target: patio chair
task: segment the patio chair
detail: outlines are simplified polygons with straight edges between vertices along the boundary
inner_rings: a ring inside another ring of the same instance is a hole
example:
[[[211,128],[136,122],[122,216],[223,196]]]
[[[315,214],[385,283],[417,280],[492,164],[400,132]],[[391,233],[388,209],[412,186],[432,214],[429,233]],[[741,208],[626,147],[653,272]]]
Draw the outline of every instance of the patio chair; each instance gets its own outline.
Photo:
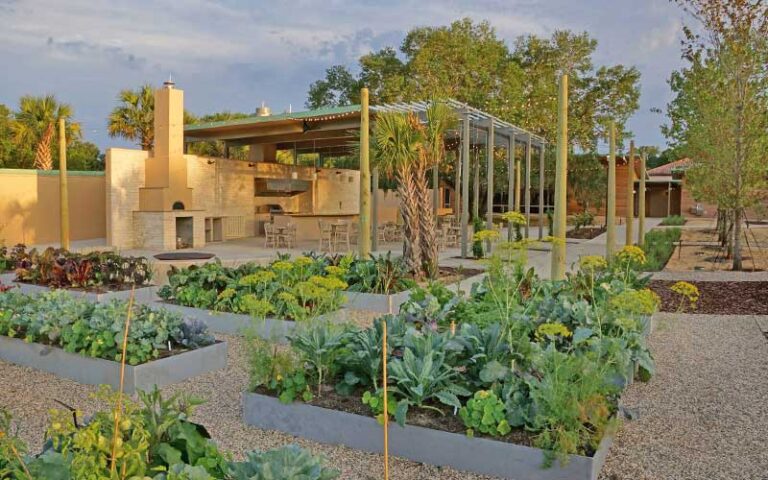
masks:
[[[346,245],[346,250],[344,251],[349,251],[351,248],[351,225],[347,222],[341,222],[335,225],[334,244],[334,252],[339,245]]]
[[[377,236],[377,241],[380,243],[384,243],[388,242],[387,233],[387,226],[388,225],[384,224],[382,225],[378,225],[376,234]]]
[[[320,232],[319,243],[319,251],[333,251],[333,229],[331,224],[322,220],[318,220],[319,232]]]
[[[284,233],[280,236],[286,248],[293,248],[296,243],[297,232],[297,228],[295,224],[287,224],[284,230]]]
[[[276,248],[278,247],[279,237],[275,231],[275,227],[273,223],[264,223],[265,239],[265,247],[271,247]]]

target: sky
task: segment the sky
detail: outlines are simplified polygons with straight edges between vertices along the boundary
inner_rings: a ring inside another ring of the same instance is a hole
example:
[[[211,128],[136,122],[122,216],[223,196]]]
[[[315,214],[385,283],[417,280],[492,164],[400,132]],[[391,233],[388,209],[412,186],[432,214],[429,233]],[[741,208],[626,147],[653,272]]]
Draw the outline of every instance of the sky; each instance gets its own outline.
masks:
[[[251,112],[264,101],[275,112],[303,110],[308,88],[330,65],[341,64],[354,67],[360,55],[387,46],[399,46],[406,32],[414,27],[446,25],[462,17],[489,21],[510,48],[517,36],[527,34],[547,36],[559,29],[586,31],[599,41],[594,63],[635,65],[642,74],[640,108],[628,124],[639,145],[666,145],[659,128],[665,117],[650,110],[664,107],[671,97],[666,81],[671,71],[681,66],[679,42],[685,14],[668,0],[386,0],[250,0],[130,0],[0,0],[0,98],[0,102],[14,109],[21,95],[52,93],[73,106],[76,119],[82,123],[84,138],[103,148],[130,144],[107,136],[106,119],[120,89],[133,88],[147,82],[158,86],[170,76],[185,93],[185,108],[198,115],[225,110]]]

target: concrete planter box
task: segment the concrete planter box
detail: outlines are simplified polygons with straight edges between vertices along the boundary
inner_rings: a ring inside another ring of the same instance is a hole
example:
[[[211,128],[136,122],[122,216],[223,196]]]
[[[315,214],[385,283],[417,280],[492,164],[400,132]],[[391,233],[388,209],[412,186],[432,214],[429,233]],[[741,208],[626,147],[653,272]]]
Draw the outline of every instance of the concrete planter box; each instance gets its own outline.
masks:
[[[89,357],[67,352],[60,348],[34,343],[28,343],[18,339],[0,336],[0,359],[12,363],[33,368],[84,384],[97,385],[106,384],[118,389],[120,374],[120,363],[114,361]],[[188,351],[164,358],[153,360],[137,366],[126,365],[124,391],[130,394],[139,389],[145,390],[150,389],[155,385],[162,386],[180,382],[195,376],[225,368],[227,360],[227,345],[224,341],[198,349]]]
[[[382,294],[355,292],[346,291],[344,294],[346,298],[345,308],[372,311],[376,312],[397,314],[402,304],[406,302],[412,293],[412,289],[392,294]],[[448,284],[448,288],[455,292],[460,289],[465,292],[469,292],[471,285],[480,281],[484,278],[485,274],[483,273],[464,279],[460,282],[455,282]]]
[[[572,455],[568,464],[562,468],[557,461],[549,470],[541,468],[545,456],[542,450],[484,438],[470,438],[463,434],[445,432],[416,426],[389,424],[389,450],[390,454],[416,461],[439,466],[450,466],[460,470],[518,480],[596,480],[607,455],[612,439],[606,435],[594,457]],[[259,428],[276,430],[328,444],[342,445],[361,450],[378,453],[383,451],[383,436],[382,427],[374,418],[337,411],[301,403],[283,404],[273,397],[251,393],[243,393],[243,413],[245,423]]]
[[[131,294],[131,290],[109,291],[101,293],[71,289],[60,289],[67,292],[76,298],[83,298],[93,302],[101,303],[105,303],[115,299],[129,301]],[[137,288],[134,291],[134,301],[137,303],[145,303],[153,300],[157,289],[156,285]],[[34,294],[56,290],[56,288],[19,282],[14,282],[10,285],[16,286],[18,291],[25,294]]]
[[[256,334],[262,338],[283,341],[286,334],[290,333],[298,325],[295,321],[268,317],[263,320],[257,319],[249,315],[215,311],[184,306],[163,302],[154,302],[151,306],[179,313],[186,318],[194,318],[206,324],[211,332],[233,335],[241,335],[247,330],[253,328]],[[327,320],[338,322],[346,320],[347,314],[346,310],[341,309],[318,317],[318,320]]]

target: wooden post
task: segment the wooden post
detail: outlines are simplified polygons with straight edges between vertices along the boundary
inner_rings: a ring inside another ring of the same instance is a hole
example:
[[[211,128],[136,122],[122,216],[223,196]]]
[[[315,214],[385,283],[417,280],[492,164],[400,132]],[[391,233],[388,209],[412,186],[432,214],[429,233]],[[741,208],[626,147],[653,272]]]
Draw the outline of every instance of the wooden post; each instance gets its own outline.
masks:
[[[479,217],[480,185],[480,160],[479,151],[476,151],[474,157],[472,165],[473,173],[473,190],[472,219]]]
[[[486,181],[487,199],[487,212],[486,216],[487,223],[486,227],[488,230],[492,230],[494,226],[493,221],[493,209],[494,187],[494,150],[495,142],[494,119],[490,118],[488,122],[488,129],[487,162],[487,177]],[[491,253],[491,243],[489,239],[486,246],[487,253]]]
[[[378,243],[378,196],[379,174],[379,170],[377,166],[372,169],[372,180],[371,225],[371,251],[377,251],[379,246]]]
[[[386,317],[383,317],[381,324],[382,324],[382,362],[383,384],[383,428],[384,436],[383,440],[384,460],[384,480],[388,480],[388,425],[388,394],[387,349],[387,324]]]
[[[515,196],[515,134],[513,131],[508,139],[507,154],[508,179],[507,204],[507,211],[513,211],[515,208],[514,200]],[[508,241],[513,241],[513,231],[512,224],[509,222],[507,226],[508,230]]]
[[[527,139],[525,155],[526,166],[525,179],[525,204],[526,202],[525,211],[526,220],[525,229],[525,239],[529,238],[529,234],[531,213],[531,144],[532,139],[530,134],[527,134],[528,139]]]
[[[544,222],[546,217],[545,212],[545,207],[544,196],[545,190],[544,186],[545,176],[545,145],[542,140],[539,150],[539,171],[539,219],[538,238],[539,240],[543,239],[543,234]],[[549,235],[553,235],[553,232],[549,232]]]
[[[60,238],[61,248],[69,250],[70,246],[70,234],[69,215],[68,192],[67,158],[66,143],[65,119],[59,119],[59,169],[60,191]]]
[[[369,154],[369,90],[365,87],[361,89],[361,115],[360,138],[360,189],[359,234],[359,256],[364,259],[369,257],[371,249],[371,178]]]
[[[609,142],[607,200],[606,213],[606,258],[609,259],[613,254],[615,246],[616,201],[616,170],[615,145],[616,137],[615,122],[611,121],[609,128]]]
[[[456,165],[455,169],[454,192],[454,215],[457,220],[459,220],[461,216],[461,195],[462,163],[462,156],[461,145],[456,152]],[[459,141],[463,144],[463,140]],[[461,133],[459,138],[461,139]]]
[[[671,197],[672,185],[671,181],[668,182],[667,195],[667,216],[671,216]]]
[[[647,154],[644,152],[641,157],[640,162],[640,175],[638,195],[638,231],[637,244],[642,246],[644,244],[645,226],[646,193],[646,172]]]
[[[469,213],[469,175],[470,153],[470,118],[468,112],[464,116],[462,128],[463,132],[462,137],[462,167],[461,172],[462,176],[461,195],[462,208],[461,213],[461,250],[462,258],[468,257],[468,235]]]
[[[625,245],[632,245],[634,236],[633,231],[634,207],[634,174],[635,152],[635,147],[634,140],[630,140],[630,145],[629,158],[627,162],[627,190],[626,197],[627,201],[626,214],[626,230]]]
[[[555,237],[552,245],[551,268],[551,280],[562,280],[565,276],[566,248],[565,239],[567,211],[567,159],[568,137],[568,75],[564,74],[560,77],[558,99],[557,148],[556,172],[555,181],[555,200],[553,224],[554,232],[550,232]]]
[[[515,198],[514,196],[515,211],[522,212],[521,198],[522,178],[522,160],[516,158],[515,165],[516,163],[515,172]]]

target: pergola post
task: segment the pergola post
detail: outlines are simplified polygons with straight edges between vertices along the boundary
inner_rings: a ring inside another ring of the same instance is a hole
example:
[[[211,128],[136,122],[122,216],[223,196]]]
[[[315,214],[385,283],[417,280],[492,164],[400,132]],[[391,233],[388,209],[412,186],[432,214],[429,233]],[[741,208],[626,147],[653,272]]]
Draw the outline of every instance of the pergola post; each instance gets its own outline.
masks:
[[[454,217],[458,220],[461,216],[461,195],[462,163],[462,157],[461,144],[456,152],[456,158],[454,186]],[[459,141],[463,144],[463,140]],[[461,139],[461,133],[459,138]]]
[[[610,259],[613,255],[615,244],[616,203],[616,162],[615,151],[616,133],[614,121],[611,121],[609,128],[609,142],[607,200],[606,211],[606,258]]]
[[[544,199],[545,163],[545,145],[543,141],[541,142],[539,150],[539,219],[538,238],[539,240],[543,239],[543,233],[545,213],[544,211],[545,205]],[[551,236],[554,232],[548,232]]]
[[[565,278],[566,245],[565,240],[567,209],[567,171],[568,115],[568,75],[564,74],[560,77],[558,99],[557,146],[557,152],[555,182],[555,200],[553,224],[554,232],[549,232],[555,238],[552,245],[551,268],[551,280],[561,280]]]
[[[508,180],[507,205],[507,211],[513,211],[515,207],[514,201],[515,195],[515,134],[513,130],[508,139],[507,152]],[[508,240],[513,241],[512,224],[508,223],[507,227],[508,229]]]
[[[494,149],[495,143],[494,120],[492,116],[488,121],[487,154],[487,184],[486,188],[487,192],[487,220],[486,227],[489,231],[493,229],[493,209],[494,187]],[[487,251],[490,253],[491,249],[491,244],[489,239],[486,246]]]
[[[522,180],[522,160],[515,158],[515,194],[514,199],[515,211],[522,212],[521,198]]]
[[[61,248],[69,250],[70,246],[70,236],[68,190],[67,163],[65,120],[59,118],[59,170],[60,192],[60,238]]]
[[[372,169],[372,182],[371,223],[371,251],[377,251],[379,246],[378,243],[378,196],[379,174],[379,170],[377,166]]]
[[[473,189],[472,220],[479,217],[480,185],[480,160],[479,151],[476,150],[474,156],[472,167],[473,171]]]
[[[371,250],[371,177],[369,155],[369,90],[365,87],[361,89],[361,115],[360,138],[360,194],[359,217],[359,239],[358,243],[359,251],[360,258],[368,258]]]
[[[470,117],[468,111],[464,116],[462,128],[462,153],[461,157],[462,161],[461,198],[462,205],[461,216],[461,252],[462,258],[468,257],[468,234],[469,212],[469,174],[470,152],[469,144],[470,138]]]
[[[531,151],[532,141],[531,134],[527,134],[527,139],[525,157],[526,162],[525,183],[525,215],[526,219],[525,232],[525,238],[529,238],[530,223],[531,215]]]
[[[647,155],[644,151],[640,160],[640,176],[638,192],[638,230],[637,245],[644,245],[645,227],[646,190],[646,169]]]
[[[634,171],[635,149],[634,140],[630,140],[630,145],[629,158],[627,162],[627,191],[626,196],[627,200],[626,215],[626,230],[625,245],[632,245],[634,236],[633,231],[634,205]]]

